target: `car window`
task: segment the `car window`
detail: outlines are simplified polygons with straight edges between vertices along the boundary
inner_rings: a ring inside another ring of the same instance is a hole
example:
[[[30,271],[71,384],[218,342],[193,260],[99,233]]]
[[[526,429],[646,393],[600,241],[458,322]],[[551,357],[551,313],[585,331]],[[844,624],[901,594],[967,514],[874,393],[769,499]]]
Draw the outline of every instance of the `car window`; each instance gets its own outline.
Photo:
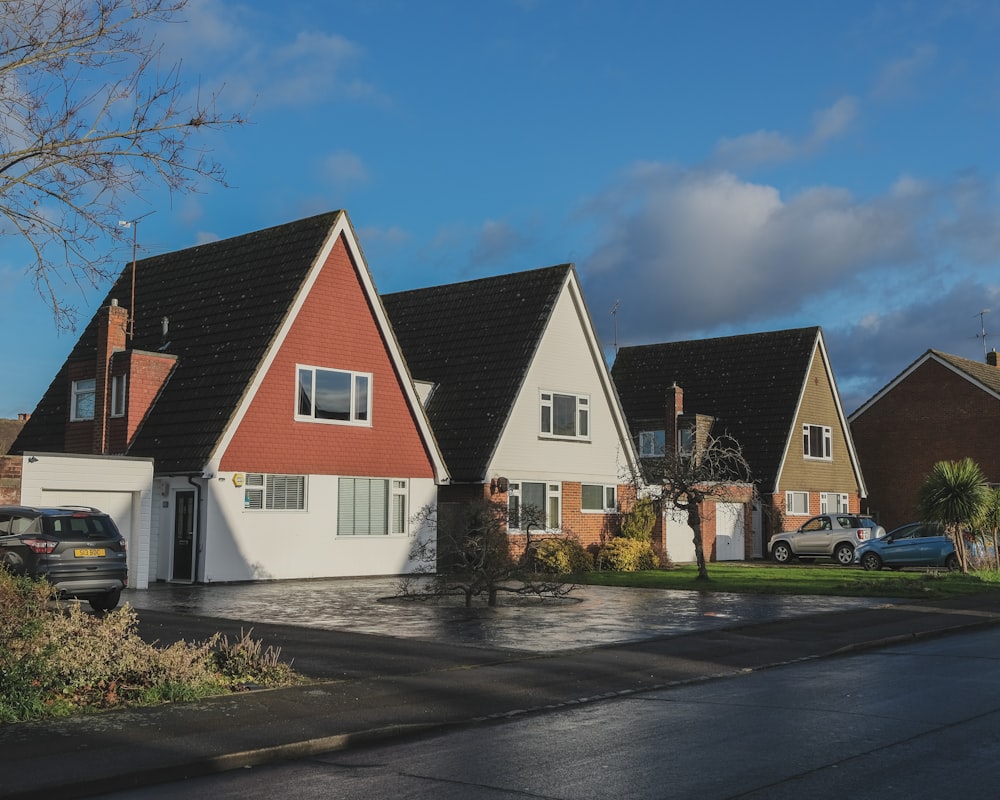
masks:
[[[846,516],[838,516],[837,519],[838,524],[843,528],[847,528],[856,527],[856,522],[852,517]]]
[[[11,534],[21,534],[33,532],[37,532],[37,526],[34,525],[35,519],[28,517],[16,516],[12,518],[10,530]]]
[[[802,526],[801,530],[806,531],[816,531],[828,529],[830,528],[829,521],[824,518],[818,517],[808,521]]]
[[[0,514],[0,534],[7,534],[9,530],[9,523],[11,518],[11,514]]]

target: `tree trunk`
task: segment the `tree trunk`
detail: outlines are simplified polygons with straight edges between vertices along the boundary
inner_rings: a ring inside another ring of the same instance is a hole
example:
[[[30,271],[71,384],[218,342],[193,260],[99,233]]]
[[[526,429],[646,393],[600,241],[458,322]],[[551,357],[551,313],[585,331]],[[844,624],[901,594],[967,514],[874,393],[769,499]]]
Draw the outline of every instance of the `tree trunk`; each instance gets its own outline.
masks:
[[[688,523],[693,531],[693,540],[695,551],[698,570],[697,580],[709,580],[704,550],[702,531],[702,521],[700,511],[700,503],[693,501],[689,501],[687,512]]]

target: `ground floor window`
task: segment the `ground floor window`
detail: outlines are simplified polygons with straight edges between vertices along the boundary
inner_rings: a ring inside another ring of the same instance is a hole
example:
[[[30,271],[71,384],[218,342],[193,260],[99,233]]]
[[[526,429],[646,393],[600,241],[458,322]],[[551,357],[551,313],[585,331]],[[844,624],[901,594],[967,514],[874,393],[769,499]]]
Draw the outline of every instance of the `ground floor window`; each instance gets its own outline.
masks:
[[[244,509],[249,510],[305,510],[306,480],[304,475],[289,475],[249,473],[245,476],[244,491]]]
[[[820,495],[820,502],[821,506],[820,513],[849,513],[849,501],[848,494],[844,493],[831,493],[827,492]]]
[[[617,511],[617,487],[612,485],[581,484],[581,510],[587,512],[597,512],[608,513]]]
[[[809,512],[809,492],[800,492],[788,491],[786,494],[786,513],[793,515],[807,515]]]
[[[508,495],[508,529],[518,531],[526,528],[555,530],[561,528],[561,484],[523,481],[513,481],[509,484]]]
[[[401,479],[340,478],[338,488],[338,508],[337,535],[344,536],[405,535],[408,529],[408,480]]]

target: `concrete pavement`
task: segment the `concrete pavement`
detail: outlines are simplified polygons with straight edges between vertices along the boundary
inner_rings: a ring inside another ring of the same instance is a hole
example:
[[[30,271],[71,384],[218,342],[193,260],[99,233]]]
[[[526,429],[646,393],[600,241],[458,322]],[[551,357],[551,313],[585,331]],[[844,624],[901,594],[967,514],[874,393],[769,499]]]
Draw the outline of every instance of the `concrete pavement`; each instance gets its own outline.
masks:
[[[0,751],[7,766],[0,787],[1,797],[85,797],[132,787],[362,745],[457,725],[486,724],[509,717],[692,681],[724,677],[804,659],[831,656],[899,641],[1000,623],[1000,593],[942,601],[866,603],[838,609],[820,608],[772,619],[704,618],[704,625],[673,633],[647,631],[646,637],[543,651],[450,641],[448,637],[418,638],[276,624],[248,615],[243,621],[207,616],[204,602],[186,608],[138,608],[144,636],[168,641],[204,638],[200,632],[254,626],[254,636],[281,647],[299,669],[319,680],[303,687],[238,694],[195,703],[105,713],[63,720],[0,727]],[[672,611],[666,597],[653,595],[647,599],[668,617]],[[151,591],[142,603],[155,606]]]

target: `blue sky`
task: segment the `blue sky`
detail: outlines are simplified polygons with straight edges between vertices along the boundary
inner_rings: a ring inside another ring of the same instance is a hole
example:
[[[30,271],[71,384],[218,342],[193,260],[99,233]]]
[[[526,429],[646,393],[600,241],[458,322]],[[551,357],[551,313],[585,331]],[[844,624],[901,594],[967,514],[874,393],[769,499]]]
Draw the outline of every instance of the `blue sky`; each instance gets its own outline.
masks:
[[[621,346],[821,324],[848,414],[930,347],[982,361],[979,313],[984,310],[988,345],[1000,347],[1000,64],[1000,5],[986,2],[557,2],[553,0],[478,0],[474,2],[191,0],[182,22],[160,30],[166,60],[183,59],[182,75],[192,91],[223,86],[220,108],[248,114],[246,127],[206,134],[202,142],[227,169],[228,188],[208,184],[196,195],[174,196],[158,189],[135,201],[130,217],[152,212],[137,229],[141,256],[162,253],[339,208],[349,212],[379,291],[390,292],[569,262],[576,264],[598,333],[613,358],[612,306],[618,305],[617,340]],[[14,238],[0,236],[1,372],[0,418],[33,409],[75,340],[59,332],[25,272],[26,253]],[[81,310],[81,328],[109,288],[65,285],[64,295]]]

